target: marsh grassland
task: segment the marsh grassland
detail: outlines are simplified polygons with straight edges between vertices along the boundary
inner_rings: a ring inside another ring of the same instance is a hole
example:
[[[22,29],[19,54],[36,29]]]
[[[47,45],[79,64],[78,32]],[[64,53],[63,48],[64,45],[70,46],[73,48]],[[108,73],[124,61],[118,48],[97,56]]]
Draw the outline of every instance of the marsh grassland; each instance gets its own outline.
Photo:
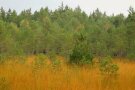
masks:
[[[115,75],[111,75],[103,74],[99,71],[98,64],[94,64],[93,66],[85,66],[81,67],[77,66],[71,66],[66,63],[63,57],[57,57],[57,61],[53,62],[52,62],[46,57],[43,62],[37,60],[36,56],[31,56],[26,58],[25,62],[22,62],[17,59],[13,61],[12,60],[8,60],[8,61],[0,65],[0,90],[134,90],[135,88],[135,63],[125,59],[118,59],[113,61],[119,66],[119,70],[117,74]]]

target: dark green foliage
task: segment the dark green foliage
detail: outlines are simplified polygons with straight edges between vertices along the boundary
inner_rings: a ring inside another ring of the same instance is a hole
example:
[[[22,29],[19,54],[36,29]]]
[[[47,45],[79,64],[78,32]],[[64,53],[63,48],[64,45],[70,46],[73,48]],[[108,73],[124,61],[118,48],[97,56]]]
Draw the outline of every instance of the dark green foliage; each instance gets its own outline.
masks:
[[[50,56],[50,58],[56,56],[54,55],[59,55],[67,57],[70,57],[72,62],[79,63],[83,62],[84,63],[88,63],[92,58],[92,54],[95,56],[105,56],[109,55],[113,57],[129,57],[133,59],[135,59],[135,54],[134,56],[135,50],[135,13],[134,9],[130,6],[128,18],[123,16],[125,15],[121,14],[117,15],[107,16],[106,13],[102,13],[99,9],[96,10],[88,16],[79,6],[77,8],[73,9],[69,7],[62,4],[61,5],[58,9],[57,9],[53,11],[50,10],[46,7],[32,13],[30,9],[22,11],[20,14],[17,14],[15,10],[10,10],[10,9],[6,12],[2,7],[0,10],[0,57],[10,57],[15,56],[26,55],[41,54],[39,53],[45,54]],[[82,34],[85,40],[84,41],[82,37],[74,36],[75,35],[73,34],[77,32],[78,33],[85,32]]]
[[[131,59],[135,59],[135,11],[131,6],[129,9],[129,14],[126,20],[126,27],[127,27],[126,31],[127,43],[128,43],[127,46],[127,53],[128,51],[127,56],[128,57]]]
[[[93,57],[91,52],[88,46],[88,44],[85,36],[81,33],[82,34],[77,35],[75,45],[73,49],[71,54],[70,55],[70,63],[77,64],[88,64],[92,63],[92,61]]]

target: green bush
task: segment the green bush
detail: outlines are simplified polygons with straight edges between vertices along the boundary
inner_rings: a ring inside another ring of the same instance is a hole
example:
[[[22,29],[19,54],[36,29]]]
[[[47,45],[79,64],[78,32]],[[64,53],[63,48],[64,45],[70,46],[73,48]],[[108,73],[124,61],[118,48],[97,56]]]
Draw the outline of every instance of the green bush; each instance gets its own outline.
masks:
[[[81,65],[80,64],[82,65],[84,64],[88,64],[92,63],[93,56],[89,48],[86,38],[81,34],[80,34],[77,39],[76,42],[76,43],[73,49],[71,54],[70,55],[70,63],[75,64]]]
[[[84,51],[80,49],[82,48],[75,48],[74,47],[73,52],[70,56],[70,62],[76,64],[88,64],[92,63],[93,56],[92,55],[90,51]]]
[[[112,63],[112,58],[110,57],[104,57],[106,58],[102,58],[100,61],[100,71],[105,74],[116,74],[119,68],[117,65]]]

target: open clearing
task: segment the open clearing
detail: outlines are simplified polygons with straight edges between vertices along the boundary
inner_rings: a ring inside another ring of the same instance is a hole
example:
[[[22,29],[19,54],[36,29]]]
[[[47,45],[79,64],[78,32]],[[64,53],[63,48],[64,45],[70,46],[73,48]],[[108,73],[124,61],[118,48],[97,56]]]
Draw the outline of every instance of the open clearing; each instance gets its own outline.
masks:
[[[133,62],[129,62],[128,60],[124,60],[120,59],[115,60],[119,67],[118,75],[113,76],[107,75],[102,75],[99,70],[98,65],[94,65],[93,67],[83,66],[85,67],[75,67],[67,65],[64,61],[64,58],[60,57],[57,57],[60,61],[59,65],[54,65],[46,59],[46,64],[41,67],[42,66],[34,66],[34,56],[28,57],[25,63],[19,62],[16,60],[14,61],[10,60],[4,64],[0,65],[0,89],[5,90],[134,90],[135,88],[135,63]]]

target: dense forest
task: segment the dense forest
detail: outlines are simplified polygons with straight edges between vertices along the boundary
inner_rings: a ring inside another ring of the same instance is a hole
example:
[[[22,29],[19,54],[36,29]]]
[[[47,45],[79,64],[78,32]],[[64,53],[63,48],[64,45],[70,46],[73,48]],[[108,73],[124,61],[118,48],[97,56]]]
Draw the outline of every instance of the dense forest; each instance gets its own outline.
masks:
[[[39,11],[31,12],[31,9],[25,10],[18,14],[15,10],[10,9],[6,12],[2,7],[0,10],[0,57],[5,57],[25,55],[32,55],[42,53],[48,55],[59,55],[67,57],[72,53],[75,47],[79,44],[81,44],[81,47],[86,47],[86,49],[90,51],[95,57],[98,56],[124,57],[134,59],[135,57],[135,11],[131,6],[128,10],[129,14],[126,18],[123,14],[109,16],[97,9],[88,15],[83,11],[81,10],[79,6],[74,9],[71,8],[62,4],[59,8],[53,11],[48,9],[47,7],[45,8],[41,8]]]

